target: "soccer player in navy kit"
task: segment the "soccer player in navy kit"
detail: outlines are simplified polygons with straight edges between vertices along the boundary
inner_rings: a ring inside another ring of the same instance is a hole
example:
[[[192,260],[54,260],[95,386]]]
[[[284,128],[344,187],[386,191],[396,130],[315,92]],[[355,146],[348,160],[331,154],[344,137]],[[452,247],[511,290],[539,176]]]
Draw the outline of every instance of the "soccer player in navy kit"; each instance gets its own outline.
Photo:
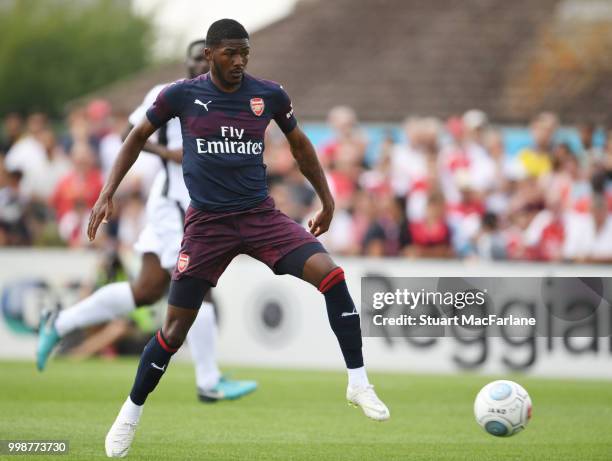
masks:
[[[375,393],[364,368],[359,315],[349,294],[342,269],[336,265],[316,238],[328,229],[334,212],[334,203],[322,169],[311,143],[298,126],[289,97],[279,84],[251,76],[245,72],[250,50],[248,33],[238,22],[225,18],[212,24],[207,33],[205,55],[211,66],[211,72],[194,79],[177,81],[162,91],[142,122],[134,128],[125,141],[102,192],[92,211],[88,229],[89,238],[94,239],[98,226],[112,214],[112,196],[149,137],[158,127],[174,117],[180,118],[183,137],[183,174],[192,203],[186,214],[184,235],[178,261],[172,276],[166,318],[163,326],[145,347],[132,389],[106,437],[105,447],[108,457],[122,457],[128,453],[146,398],[160,380],[172,356],[182,344],[206,293],[213,286],[234,257],[241,253],[250,255],[266,264],[276,273],[296,276],[317,287],[325,298],[330,325],[338,340],[348,371],[347,401],[362,408],[367,417],[380,421],[387,420],[391,413]],[[268,194],[263,159],[265,129],[272,118],[286,135],[301,172],[313,186],[322,203],[322,208],[309,222],[310,233],[277,209]]]
[[[149,193],[146,206],[146,224],[133,248],[141,255],[141,268],[134,281],[108,284],[69,308],[42,313],[39,331],[39,341],[37,351],[37,368],[42,371],[45,367],[53,348],[67,335],[79,328],[84,328],[127,315],[139,306],[152,304],[162,298],[167,290],[178,256],[183,233],[184,213],[188,206],[190,198],[184,183],[182,169],[182,135],[178,119],[173,119],[158,130],[155,143],[151,137],[145,146],[145,150],[160,156],[165,167],[157,174]],[[253,381],[239,381],[222,376],[216,362],[216,319],[211,297],[209,292],[190,330],[187,338],[195,366],[197,394],[200,401],[211,402],[227,399],[232,400],[248,394],[256,389],[257,383]],[[190,79],[209,72],[209,64],[204,55],[205,41],[200,39],[190,43],[187,48],[186,71]],[[147,94],[143,102],[129,117],[130,129],[146,117],[147,110],[168,83],[154,86]]]

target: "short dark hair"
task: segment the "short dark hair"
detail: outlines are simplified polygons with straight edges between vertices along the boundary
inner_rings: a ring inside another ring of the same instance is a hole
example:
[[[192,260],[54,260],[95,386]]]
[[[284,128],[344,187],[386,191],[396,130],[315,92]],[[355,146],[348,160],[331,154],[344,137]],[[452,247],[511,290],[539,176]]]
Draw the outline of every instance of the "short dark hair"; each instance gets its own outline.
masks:
[[[231,39],[248,39],[249,35],[246,30],[238,21],[231,19],[222,19],[214,22],[209,28],[206,37],[207,46],[215,46],[220,44],[222,40]]]
[[[187,48],[187,56],[189,57],[191,52],[193,48],[194,47],[198,45],[206,46],[206,40],[204,39],[197,39],[191,42],[190,42]]]

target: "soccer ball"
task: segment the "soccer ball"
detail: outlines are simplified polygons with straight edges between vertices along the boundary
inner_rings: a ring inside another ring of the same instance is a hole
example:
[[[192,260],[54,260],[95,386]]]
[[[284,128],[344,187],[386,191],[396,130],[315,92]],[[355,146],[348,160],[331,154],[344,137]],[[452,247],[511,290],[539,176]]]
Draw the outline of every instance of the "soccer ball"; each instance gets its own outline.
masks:
[[[499,380],[488,384],[481,389],[474,402],[474,411],[477,423],[489,434],[500,437],[512,436],[525,428],[531,417],[532,403],[527,391],[521,386],[513,381]]]

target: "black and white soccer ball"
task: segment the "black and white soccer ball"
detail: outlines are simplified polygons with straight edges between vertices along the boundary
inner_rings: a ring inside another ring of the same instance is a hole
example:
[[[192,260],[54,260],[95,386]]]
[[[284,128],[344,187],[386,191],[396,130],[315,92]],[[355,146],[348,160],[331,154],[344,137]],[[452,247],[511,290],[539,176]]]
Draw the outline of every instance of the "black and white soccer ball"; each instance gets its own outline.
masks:
[[[504,380],[498,380],[488,384],[481,389],[474,402],[474,411],[477,423],[489,434],[500,437],[506,437],[511,436],[523,430],[529,422],[532,412],[532,404],[530,396],[522,386],[512,381]]]

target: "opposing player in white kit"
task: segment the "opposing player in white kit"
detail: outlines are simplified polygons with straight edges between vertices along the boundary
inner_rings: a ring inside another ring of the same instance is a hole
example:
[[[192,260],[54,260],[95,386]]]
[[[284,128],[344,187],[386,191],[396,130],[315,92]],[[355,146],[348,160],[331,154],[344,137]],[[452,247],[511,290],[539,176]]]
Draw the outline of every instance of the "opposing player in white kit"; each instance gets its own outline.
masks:
[[[122,282],[106,285],[72,307],[61,311],[46,312],[41,320],[37,357],[37,366],[42,372],[53,349],[65,335],[75,330],[125,316],[139,306],[153,304],[164,295],[170,280],[170,273],[177,261],[183,233],[184,210],[188,207],[190,199],[184,183],[181,164],[182,154],[182,135],[179,121],[175,118],[160,128],[145,146],[145,150],[159,156],[165,166],[157,175],[152,186],[146,206],[146,227],[141,233],[134,248],[142,255],[142,266],[137,279],[132,282]],[[209,298],[204,301],[187,339],[195,364],[198,397],[203,401],[214,401],[224,399],[235,399],[254,391],[258,385],[253,381],[237,381],[224,378],[217,367],[215,355],[216,325],[214,309]],[[188,45],[186,66],[190,79],[208,72],[208,64],[204,57],[205,40],[198,40]],[[138,125],[146,115],[146,111],[156,99],[159,93],[167,84],[161,84],[150,90],[143,102],[130,116],[129,121],[132,126]]]

